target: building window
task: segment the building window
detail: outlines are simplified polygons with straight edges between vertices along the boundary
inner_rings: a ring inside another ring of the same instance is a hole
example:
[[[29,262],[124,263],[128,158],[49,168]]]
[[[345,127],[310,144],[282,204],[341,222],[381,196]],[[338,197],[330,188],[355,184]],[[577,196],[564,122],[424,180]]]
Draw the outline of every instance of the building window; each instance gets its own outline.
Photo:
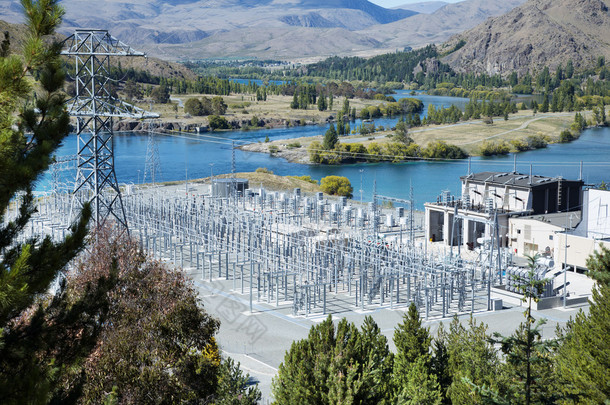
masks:
[[[517,234],[521,234],[521,229],[517,229]]]
[[[549,240],[553,240],[553,235],[549,235]]]

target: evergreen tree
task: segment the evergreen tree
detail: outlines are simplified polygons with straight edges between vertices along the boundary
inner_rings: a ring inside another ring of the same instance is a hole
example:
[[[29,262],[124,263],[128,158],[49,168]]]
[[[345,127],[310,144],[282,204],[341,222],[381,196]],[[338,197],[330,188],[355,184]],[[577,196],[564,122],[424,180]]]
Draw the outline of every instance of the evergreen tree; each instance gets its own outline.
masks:
[[[448,367],[451,383],[447,392],[452,404],[457,405],[483,404],[486,400],[479,392],[473,391],[472,385],[488,388],[496,392],[498,388],[499,362],[497,353],[487,332],[487,327],[484,323],[477,324],[474,318],[470,317],[466,328],[455,316],[449,326],[449,331],[440,330],[439,335],[446,343],[449,356]]]
[[[343,318],[335,328],[330,315],[325,321],[312,327],[307,338],[293,343],[279,367],[278,372],[272,383],[272,389],[277,403],[286,404],[334,404],[341,403],[378,404],[389,403],[389,389],[392,364],[392,356],[387,345],[387,341],[371,317],[366,317],[361,331]]]
[[[345,127],[344,128],[343,116],[341,115],[339,115],[337,121],[337,127],[336,129],[337,133],[339,136],[344,135]]]
[[[128,79],[125,83],[124,89],[123,89],[128,99],[128,100],[139,99],[142,97],[142,93],[139,85],[132,79]]]
[[[540,112],[545,113],[549,112],[549,102],[548,95],[545,93],[543,97],[544,98],[543,101],[542,105],[540,107]]]
[[[349,115],[351,110],[350,111],[349,99],[346,97],[345,96],[342,108],[338,114],[338,115],[342,117],[346,115]]]
[[[397,326],[394,333],[394,341],[397,351],[394,362],[394,374],[395,396],[398,402],[408,404],[441,404],[441,394],[436,377],[431,371],[432,359],[430,352],[432,339],[427,328],[422,327],[421,320],[415,304],[411,303],[408,313],[404,314],[402,323]]]
[[[408,127],[407,123],[403,120],[401,119],[396,125],[395,129],[394,138],[397,142],[401,143],[408,146],[409,144],[413,142],[413,140],[409,137],[408,132]]]
[[[514,334],[508,337],[502,337],[496,333],[493,342],[501,344],[501,349],[505,356],[505,362],[501,368],[506,379],[506,386],[499,394],[510,403],[523,403],[527,405],[534,403],[555,403],[559,398],[554,386],[553,363],[553,354],[556,344],[555,340],[542,340],[540,328],[546,321],[542,320],[535,324],[535,319],[532,314],[532,303],[538,301],[548,280],[544,279],[538,279],[535,272],[537,267],[536,263],[538,256],[529,256],[528,274],[518,277],[514,280],[523,296],[522,301],[528,305],[524,313],[526,321],[520,324]]]
[[[325,111],[327,108],[326,101],[326,97],[322,95],[321,94],[318,98],[318,101],[317,106],[319,111]]]
[[[563,342],[558,351],[556,376],[559,380],[558,387],[576,403],[591,404],[601,404],[610,402],[610,347],[608,343],[608,332],[610,328],[610,250],[602,246],[600,251],[596,251],[587,261],[587,266],[590,270],[589,275],[596,281],[592,294],[588,315],[581,311],[567,325],[565,331],[559,331]]]
[[[295,92],[293,95],[293,99],[290,104],[290,108],[293,109],[298,109],[299,107],[299,103],[298,94],[295,90]]]
[[[451,383],[451,376],[449,372],[449,354],[446,342],[444,339],[445,335],[443,324],[440,323],[438,336],[433,343],[433,354],[431,368],[438,382],[442,401],[443,404],[451,404],[447,391]]]
[[[162,84],[161,85],[154,87],[150,94],[151,97],[155,103],[164,104],[168,103],[170,100],[170,93],[169,89],[166,85]]]
[[[54,242],[48,237],[41,240],[34,237],[20,244],[18,239],[35,210],[31,189],[33,184],[52,162],[53,154],[69,131],[69,118],[65,108],[62,90],[64,79],[59,53],[62,46],[49,42],[61,22],[64,13],[57,0],[23,1],[27,34],[22,55],[11,55],[3,44],[0,59],[0,201],[0,285],[0,404],[44,402],[63,397],[79,387],[60,387],[58,383],[66,371],[76,365],[89,351],[95,341],[97,331],[92,326],[92,318],[104,318],[104,304],[98,297],[111,281],[100,283],[100,290],[88,288],[83,291],[83,300],[67,303],[64,294],[65,284],[61,284],[55,296],[43,303],[43,298],[64,267],[81,249],[87,230],[86,226],[90,215],[89,207],[85,206],[78,222],[72,226],[70,235],[60,242]],[[4,223],[10,203],[19,205],[17,217]]]
[[[323,141],[323,148],[327,150],[331,150],[335,148],[335,147],[339,141],[338,135],[335,128],[334,124],[330,123],[330,127],[326,132]]]
[[[533,111],[534,116],[538,111],[538,102],[537,104],[536,100],[533,100],[531,104],[531,108]]]
[[[570,59],[569,59],[566,65],[565,74],[566,78],[570,79],[573,77],[574,71],[573,61]]]

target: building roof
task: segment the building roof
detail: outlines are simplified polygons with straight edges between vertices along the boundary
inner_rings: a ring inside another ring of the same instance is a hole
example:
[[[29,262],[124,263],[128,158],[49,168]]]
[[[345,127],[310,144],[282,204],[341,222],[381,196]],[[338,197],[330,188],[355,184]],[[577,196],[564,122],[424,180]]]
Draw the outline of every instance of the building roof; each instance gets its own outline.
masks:
[[[550,224],[564,229],[567,228],[574,229],[580,222],[582,218],[582,211],[573,211],[567,213],[563,212],[559,213],[545,214],[517,217],[517,219],[525,219],[534,220]]]
[[[480,172],[478,173],[473,173],[467,176],[461,176],[460,178],[462,182],[486,183],[499,186],[505,186],[507,185],[526,188],[532,188],[561,180],[564,181],[575,182],[579,182],[583,183],[582,180],[566,180],[559,177],[551,177],[536,175],[531,176],[526,174],[515,172]]]

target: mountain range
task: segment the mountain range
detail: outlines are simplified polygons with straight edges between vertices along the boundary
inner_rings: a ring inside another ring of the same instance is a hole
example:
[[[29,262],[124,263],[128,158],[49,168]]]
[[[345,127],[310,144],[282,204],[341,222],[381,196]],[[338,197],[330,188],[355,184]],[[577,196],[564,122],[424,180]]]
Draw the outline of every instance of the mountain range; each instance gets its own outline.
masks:
[[[426,2],[414,3],[410,3],[394,7],[394,9],[405,9],[413,11],[420,13],[429,14],[450,3],[442,1],[424,1]]]
[[[525,0],[467,0],[454,4],[435,2],[427,10],[424,4],[414,5],[421,13],[403,8],[386,9],[364,0],[97,0],[94,13],[90,0],[61,0],[66,12],[61,32],[68,35],[76,28],[97,28],[108,29],[112,35],[142,49],[150,54],[173,60],[219,58],[258,58],[287,59],[320,58],[332,55],[370,55],[447,40],[450,36],[472,27],[490,17],[502,14]],[[5,0],[0,3],[0,18],[13,22],[21,21],[19,0]]]

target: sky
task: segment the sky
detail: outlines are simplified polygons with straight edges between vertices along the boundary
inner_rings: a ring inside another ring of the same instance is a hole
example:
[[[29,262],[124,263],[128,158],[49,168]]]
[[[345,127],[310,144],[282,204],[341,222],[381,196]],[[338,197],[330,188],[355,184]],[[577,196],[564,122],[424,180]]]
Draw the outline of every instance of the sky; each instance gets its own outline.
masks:
[[[389,8],[412,3],[418,3],[430,1],[432,0],[368,0],[371,1],[371,2],[386,8]],[[455,3],[463,0],[441,0],[450,3]]]

